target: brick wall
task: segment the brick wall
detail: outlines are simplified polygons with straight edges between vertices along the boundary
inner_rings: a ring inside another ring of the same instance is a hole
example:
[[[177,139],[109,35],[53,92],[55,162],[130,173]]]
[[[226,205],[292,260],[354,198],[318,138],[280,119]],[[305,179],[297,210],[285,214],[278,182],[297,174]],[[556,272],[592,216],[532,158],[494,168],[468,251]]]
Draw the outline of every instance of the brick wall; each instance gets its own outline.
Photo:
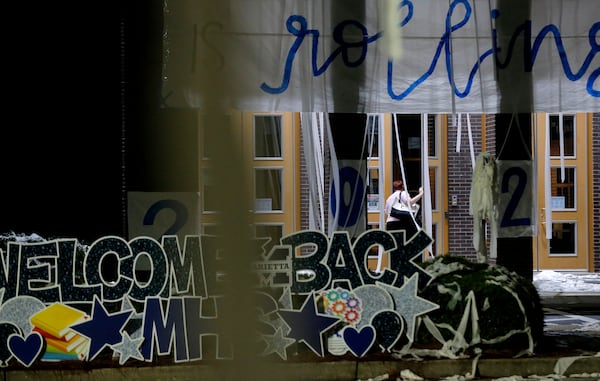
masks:
[[[303,133],[303,128],[301,125],[300,130],[300,140],[299,144],[300,154],[300,183],[299,196],[300,202],[299,206],[300,214],[300,226],[296,227],[295,231],[299,231],[308,229],[309,223],[309,213],[308,209],[310,204],[309,199],[309,188],[306,159],[305,154],[305,140],[306,138]]]
[[[494,114],[486,115],[485,124],[485,131],[486,135],[485,139],[486,145],[486,151],[494,155],[495,157],[496,151],[496,136],[495,132],[496,126],[496,118]]]
[[[454,125],[452,115],[448,115],[448,170],[447,174],[448,184],[448,244],[449,248],[447,254],[463,256],[475,262],[476,256],[472,241],[473,233],[473,219],[469,212],[469,201],[473,169],[470,151],[466,115],[462,113],[461,143],[460,152],[456,152],[458,132],[458,127]],[[481,115],[470,115],[473,142],[475,157],[482,151],[482,130]],[[458,206],[452,206],[450,198],[455,194],[458,198]]]

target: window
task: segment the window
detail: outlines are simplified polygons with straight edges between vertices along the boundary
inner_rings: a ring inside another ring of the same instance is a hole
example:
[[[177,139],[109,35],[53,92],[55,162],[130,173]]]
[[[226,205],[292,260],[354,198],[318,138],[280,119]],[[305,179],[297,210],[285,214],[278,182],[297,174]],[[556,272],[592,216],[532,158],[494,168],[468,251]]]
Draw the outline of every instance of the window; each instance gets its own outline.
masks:
[[[412,194],[416,193],[421,185],[421,155],[422,145],[421,132],[422,128],[421,123],[421,115],[399,114],[394,114],[393,117],[397,127],[392,129],[392,152],[393,162],[392,177],[399,180],[403,177],[401,172],[399,155],[397,144],[397,140],[400,143],[405,175],[404,181],[407,188],[408,192]]]
[[[368,148],[368,158],[375,159],[379,157],[379,121],[380,119],[378,115],[369,115],[367,121]]]
[[[430,167],[429,170],[430,189],[431,199],[431,205],[432,211],[434,211],[438,209],[437,202],[438,197],[437,186],[438,179],[437,176],[437,167]]]
[[[576,206],[575,201],[575,168],[571,167],[566,167],[565,170],[564,177],[561,182],[561,167],[552,167],[551,172],[551,184],[552,206],[552,210],[571,209],[575,209]]]
[[[553,222],[552,227],[552,238],[550,241],[550,256],[576,256],[576,224],[572,222]]]
[[[372,168],[372,167],[368,169],[368,180],[367,199],[368,211],[379,211],[380,204],[379,195],[379,172],[378,168]]]
[[[562,125],[563,133],[562,137],[565,157],[574,157],[575,138],[574,115],[568,115],[558,114],[558,115],[549,115],[550,153],[550,155],[554,157],[560,156],[560,141],[561,137],[560,130],[560,123],[562,118]]]
[[[282,211],[282,189],[283,169],[279,168],[255,168],[255,212],[263,212]]]
[[[437,133],[436,120],[436,116],[428,114],[427,119],[428,131],[427,129],[428,139],[428,156],[431,158],[438,156],[437,149]]]
[[[282,115],[254,115],[254,154],[256,158],[282,158]]]

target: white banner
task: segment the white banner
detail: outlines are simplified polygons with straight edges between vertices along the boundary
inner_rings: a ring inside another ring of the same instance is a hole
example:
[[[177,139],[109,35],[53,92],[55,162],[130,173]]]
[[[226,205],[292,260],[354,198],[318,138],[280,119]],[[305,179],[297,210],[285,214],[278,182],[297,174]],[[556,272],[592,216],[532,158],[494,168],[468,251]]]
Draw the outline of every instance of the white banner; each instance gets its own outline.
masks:
[[[214,96],[207,84],[214,86],[215,77],[224,78],[220,92],[230,97],[228,107],[244,110],[269,111],[375,112],[426,113],[568,112],[600,110],[600,7],[597,0],[534,0],[526,1],[500,2],[496,0],[383,0],[375,1],[353,0],[340,1],[322,0],[301,1],[263,0],[165,0],[163,55],[163,107],[203,108],[207,97]],[[499,3],[508,4],[509,8],[499,9]]]

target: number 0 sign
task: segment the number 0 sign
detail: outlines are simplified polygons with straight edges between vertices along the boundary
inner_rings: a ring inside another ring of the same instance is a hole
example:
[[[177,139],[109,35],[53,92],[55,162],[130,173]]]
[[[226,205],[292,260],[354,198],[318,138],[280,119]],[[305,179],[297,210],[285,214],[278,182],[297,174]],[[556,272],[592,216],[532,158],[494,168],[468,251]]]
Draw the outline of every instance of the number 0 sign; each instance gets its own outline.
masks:
[[[533,189],[532,184],[534,180],[533,173],[532,161],[521,161],[497,160],[498,176],[498,213],[497,217],[498,237],[506,237],[533,236],[534,231],[533,226],[536,225],[532,193]]]

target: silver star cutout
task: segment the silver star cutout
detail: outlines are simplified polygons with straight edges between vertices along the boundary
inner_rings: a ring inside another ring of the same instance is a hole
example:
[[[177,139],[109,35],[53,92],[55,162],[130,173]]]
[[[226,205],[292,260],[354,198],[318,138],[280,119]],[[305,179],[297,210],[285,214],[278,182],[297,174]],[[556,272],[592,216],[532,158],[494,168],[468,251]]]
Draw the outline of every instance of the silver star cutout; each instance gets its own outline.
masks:
[[[115,352],[119,352],[119,364],[122,365],[130,358],[133,358],[142,361],[145,359],[139,350],[139,348],[144,339],[143,337],[132,339],[127,332],[123,332],[122,337],[122,341],[118,344],[110,346]]]
[[[405,279],[404,283],[401,288],[394,287],[380,282],[376,282],[377,285],[384,288],[392,297],[394,301],[394,309],[405,319],[407,331],[407,335],[410,341],[414,341],[414,334],[417,316],[422,315],[439,308],[438,305],[418,296],[417,294],[418,288],[418,278],[419,274],[415,272],[409,279]]]
[[[263,338],[267,344],[267,346],[261,355],[267,355],[273,353],[277,353],[282,360],[287,360],[287,355],[286,348],[295,342],[296,340],[291,338],[285,337],[283,334],[282,328],[280,327],[275,331],[274,335],[263,335]]]
[[[293,309],[292,304],[291,290],[290,287],[285,287],[278,301],[282,308],[287,309]]]

